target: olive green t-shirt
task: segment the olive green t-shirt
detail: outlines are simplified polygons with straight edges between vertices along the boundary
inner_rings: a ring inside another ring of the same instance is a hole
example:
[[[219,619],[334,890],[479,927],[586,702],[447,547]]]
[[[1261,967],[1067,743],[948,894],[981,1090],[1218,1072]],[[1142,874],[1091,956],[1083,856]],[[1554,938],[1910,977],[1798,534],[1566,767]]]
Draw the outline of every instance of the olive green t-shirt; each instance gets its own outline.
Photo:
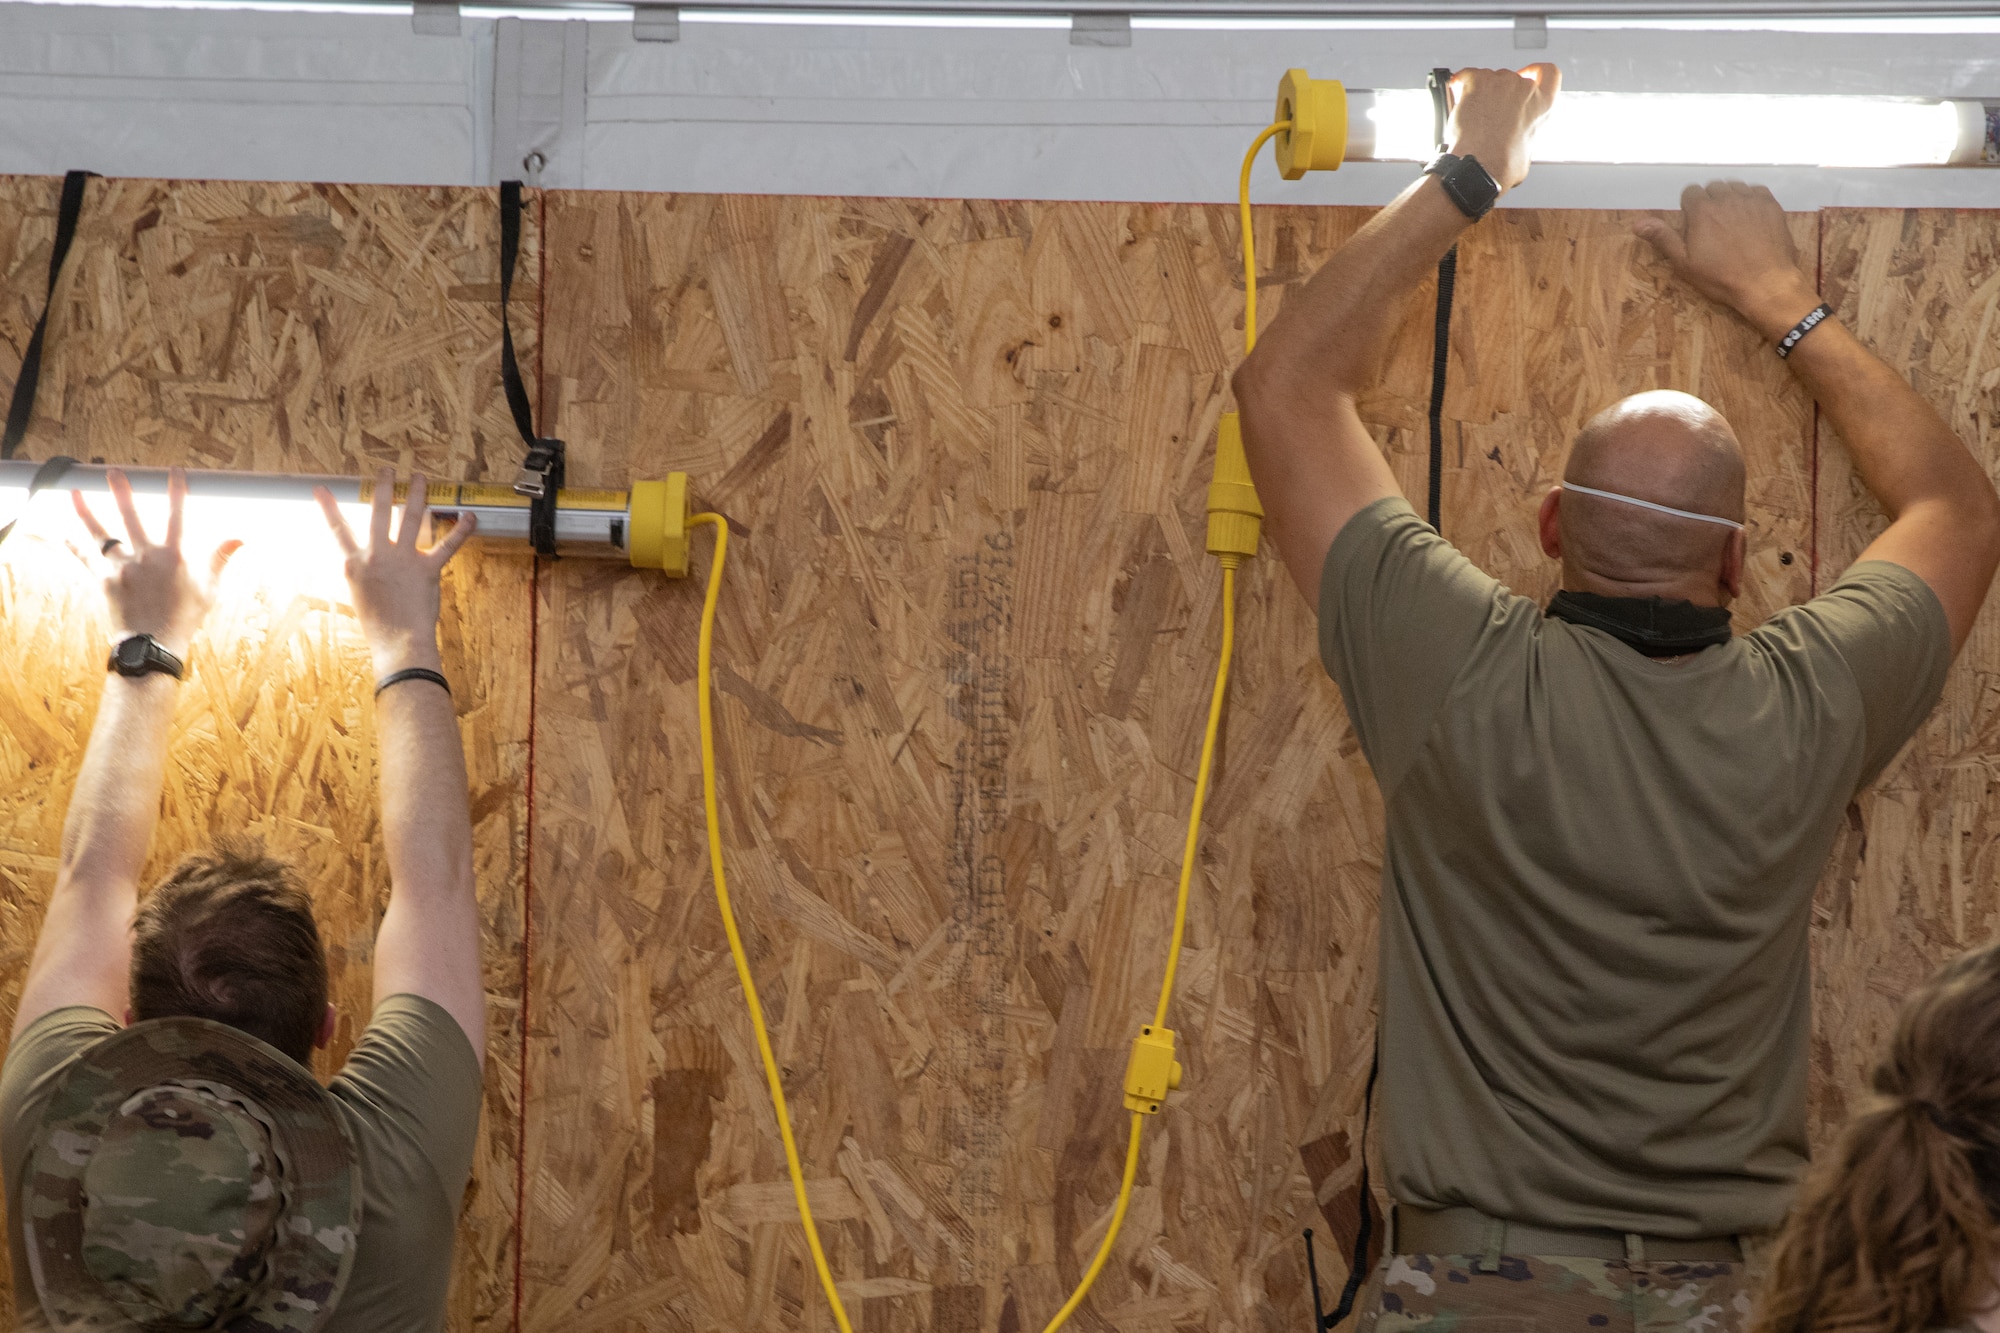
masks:
[[[364,1204],[353,1270],[324,1333],[435,1333],[444,1326],[456,1216],[472,1167],[481,1099],[481,1071],[474,1049],[454,1018],[434,1002],[408,993],[384,998],[341,1071],[327,1085],[355,1144]],[[0,1072],[0,1168],[4,1168],[8,1203],[8,1240],[20,1329],[49,1328],[32,1283],[17,1201],[22,1197],[40,1116],[71,1063],[97,1042],[121,1029],[108,1013],[78,1005],[53,1011],[32,1024],[11,1044]]]
[[[1777,614],[1755,631],[1674,662],[1649,659],[1605,632],[1553,619],[1473,566],[1396,498],[1364,508],[1340,532],[1323,566],[1319,644],[1385,798],[1380,1000],[1382,1154],[1394,1198],[1421,1207],[1469,1206],[1520,1223],[1688,1238],[1738,1234],[1778,1224],[1806,1157],[1805,1102],[1810,1024],[1808,921],[1812,892],[1850,798],[1892,758],[1938,699],[1952,650],[1942,605],[1917,575],[1886,561],[1856,564],[1826,594]]]

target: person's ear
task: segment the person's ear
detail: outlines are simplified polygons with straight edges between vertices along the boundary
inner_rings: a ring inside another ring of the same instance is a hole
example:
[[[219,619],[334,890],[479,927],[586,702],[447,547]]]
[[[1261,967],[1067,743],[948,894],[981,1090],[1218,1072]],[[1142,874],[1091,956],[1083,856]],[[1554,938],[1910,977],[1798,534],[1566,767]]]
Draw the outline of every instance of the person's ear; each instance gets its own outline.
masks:
[[[1541,503],[1538,515],[1538,529],[1541,548],[1549,558],[1560,561],[1562,557],[1561,535],[1559,513],[1562,492],[1559,486],[1550,489]]]
[[[1747,540],[1744,530],[1738,529],[1731,533],[1722,554],[1719,571],[1718,582],[1725,604],[1741,595],[1746,556]]]
[[[313,1044],[314,1049],[324,1049],[330,1044],[336,1027],[337,1013],[336,1007],[330,1001],[325,1007]]]

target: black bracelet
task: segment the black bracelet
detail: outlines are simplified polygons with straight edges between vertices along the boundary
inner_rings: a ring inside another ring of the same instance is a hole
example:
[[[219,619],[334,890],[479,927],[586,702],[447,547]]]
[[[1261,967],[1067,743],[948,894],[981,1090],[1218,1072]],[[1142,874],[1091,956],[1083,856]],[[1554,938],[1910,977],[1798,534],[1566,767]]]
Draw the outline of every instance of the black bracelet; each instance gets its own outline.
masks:
[[[450,698],[451,692],[447,678],[440,673],[426,668],[408,668],[391,673],[377,682],[374,693],[378,697],[388,688],[401,682],[415,680],[427,681],[439,685]]]
[[[1782,359],[1788,358],[1794,348],[1806,335],[1834,313],[1830,304],[1822,303],[1795,325],[1776,345],[1777,355]]]

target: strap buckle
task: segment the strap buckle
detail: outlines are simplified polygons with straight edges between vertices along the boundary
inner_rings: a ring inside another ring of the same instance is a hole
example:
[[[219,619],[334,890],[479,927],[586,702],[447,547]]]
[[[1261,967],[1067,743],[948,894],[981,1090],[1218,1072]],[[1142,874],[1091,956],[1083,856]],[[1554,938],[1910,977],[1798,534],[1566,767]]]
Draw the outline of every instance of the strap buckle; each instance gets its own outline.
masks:
[[[556,554],[556,521],[557,499],[565,480],[565,445],[561,439],[535,438],[520,467],[513,485],[515,493],[530,498],[530,542],[537,554],[553,558]]]

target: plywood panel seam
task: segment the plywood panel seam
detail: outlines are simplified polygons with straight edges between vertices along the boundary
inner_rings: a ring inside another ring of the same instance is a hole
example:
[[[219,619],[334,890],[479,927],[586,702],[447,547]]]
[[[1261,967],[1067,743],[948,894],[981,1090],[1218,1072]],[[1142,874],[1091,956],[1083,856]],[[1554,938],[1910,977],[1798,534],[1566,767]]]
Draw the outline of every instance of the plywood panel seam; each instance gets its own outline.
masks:
[[[1812,402],[1811,428],[1809,439],[1810,492],[1809,563],[1809,595],[1816,597],[1821,591],[1819,563],[1819,523],[1821,447],[1821,412],[1817,397]],[[1826,214],[1824,210],[1815,212],[1815,273],[1814,290],[1824,298],[1824,279],[1826,236]]]
[[[529,661],[525,810],[526,816],[523,885],[520,1012],[521,1042],[525,1051],[530,1031],[532,973],[536,764],[540,647],[539,643],[541,559],[534,557],[530,578]],[[548,239],[546,229],[546,193],[538,191],[535,196],[537,246],[536,375],[537,422],[549,422],[543,348],[548,296]],[[514,1268],[514,1292],[511,1327],[517,1333],[521,1329],[525,1284],[526,1214],[526,1155],[516,1150],[516,1174]],[[517,1110],[519,1146],[526,1144],[530,1084],[528,1060],[520,1060]]]

